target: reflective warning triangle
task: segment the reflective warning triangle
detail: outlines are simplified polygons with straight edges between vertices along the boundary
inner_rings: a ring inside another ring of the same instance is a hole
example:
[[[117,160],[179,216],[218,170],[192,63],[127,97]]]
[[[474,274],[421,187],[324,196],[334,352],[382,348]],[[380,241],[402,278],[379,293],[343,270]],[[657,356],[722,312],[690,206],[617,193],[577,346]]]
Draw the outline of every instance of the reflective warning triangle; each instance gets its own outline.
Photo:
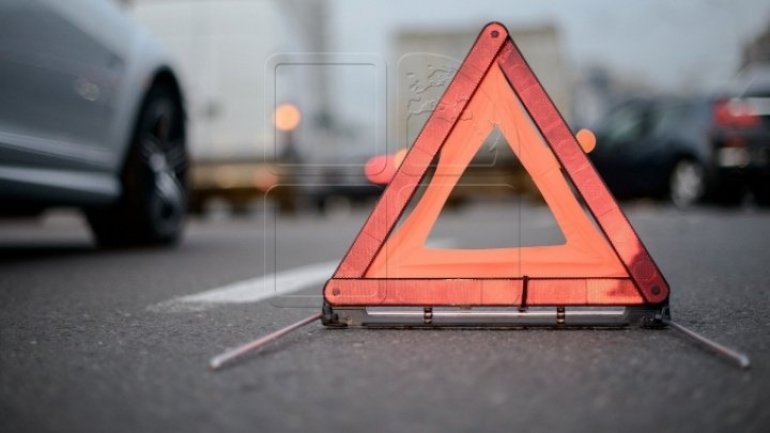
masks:
[[[331,279],[324,286],[324,301],[331,306],[543,306],[653,305],[668,302],[669,288],[664,277],[522,55],[501,24],[493,22],[484,28]],[[499,129],[537,186],[565,236],[566,243],[558,245],[481,249],[426,248],[425,242],[451,191],[487,136],[495,127]],[[435,171],[422,196],[400,226],[395,227],[435,159]]]

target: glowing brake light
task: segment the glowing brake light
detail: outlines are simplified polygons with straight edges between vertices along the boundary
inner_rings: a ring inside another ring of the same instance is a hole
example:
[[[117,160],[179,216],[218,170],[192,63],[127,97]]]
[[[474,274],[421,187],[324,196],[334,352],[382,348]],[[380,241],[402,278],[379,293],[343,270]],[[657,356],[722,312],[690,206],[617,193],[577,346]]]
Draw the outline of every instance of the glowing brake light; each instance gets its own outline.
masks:
[[[301,120],[301,114],[299,109],[294,105],[286,103],[287,104],[282,104],[275,108],[273,115],[273,121],[275,126],[278,130],[286,132],[294,130],[299,124]]]
[[[760,119],[753,105],[749,102],[738,99],[731,99],[729,100],[720,100],[715,103],[713,113],[715,124],[719,126],[744,127],[752,127],[759,124]]]
[[[402,149],[392,155],[380,155],[370,158],[366,163],[364,169],[366,177],[372,184],[385,185],[389,183],[405,158],[407,151],[406,149]]]

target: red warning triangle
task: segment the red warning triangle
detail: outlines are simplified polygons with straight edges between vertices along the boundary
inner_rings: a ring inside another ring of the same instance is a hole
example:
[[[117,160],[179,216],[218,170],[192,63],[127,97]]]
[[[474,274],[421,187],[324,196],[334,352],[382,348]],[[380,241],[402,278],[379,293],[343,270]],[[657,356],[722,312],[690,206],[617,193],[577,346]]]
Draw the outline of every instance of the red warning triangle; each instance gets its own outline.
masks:
[[[665,279],[543,88],[502,25],[494,22],[485,27],[336,271],[324,288],[324,301],[331,306],[541,306],[646,305],[666,303],[669,289]],[[460,176],[493,128],[498,128],[535,183],[552,212],[567,241],[563,244],[512,248],[466,249],[426,248],[425,241]],[[396,225],[437,155],[434,174],[416,206],[396,230]],[[585,213],[580,198],[593,219]]]

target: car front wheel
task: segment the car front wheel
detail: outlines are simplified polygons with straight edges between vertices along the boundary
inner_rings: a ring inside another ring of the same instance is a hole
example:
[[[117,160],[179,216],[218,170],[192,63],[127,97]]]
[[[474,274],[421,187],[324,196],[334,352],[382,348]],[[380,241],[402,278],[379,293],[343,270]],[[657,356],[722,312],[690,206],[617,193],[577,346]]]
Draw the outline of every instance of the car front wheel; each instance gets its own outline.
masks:
[[[689,159],[683,159],[676,163],[671,173],[669,186],[670,198],[673,204],[680,208],[687,208],[697,203],[703,198],[706,188],[706,182],[705,171],[701,164]]]
[[[188,195],[187,180],[187,162],[183,110],[172,89],[164,85],[155,85],[148,92],[144,99],[122,175],[122,195],[118,203],[108,208],[87,210],[87,216],[98,243],[103,246],[113,246],[167,244],[175,243],[183,233]]]

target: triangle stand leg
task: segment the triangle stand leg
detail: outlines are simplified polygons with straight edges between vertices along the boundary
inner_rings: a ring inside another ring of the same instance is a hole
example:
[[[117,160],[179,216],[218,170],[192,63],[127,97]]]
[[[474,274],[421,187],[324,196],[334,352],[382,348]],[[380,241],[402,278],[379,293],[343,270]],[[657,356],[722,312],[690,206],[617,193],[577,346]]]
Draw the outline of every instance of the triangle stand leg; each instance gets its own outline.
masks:
[[[704,336],[680,324],[669,319],[664,319],[664,323],[671,328],[708,351],[719,356],[740,368],[745,369],[750,368],[750,361],[747,355],[727,347]]]
[[[239,358],[264,346],[291,332],[320,319],[323,314],[319,312],[293,324],[265,336],[236,348],[229,350],[211,359],[209,365],[210,369],[214,371],[218,370],[226,365],[231,363]]]

